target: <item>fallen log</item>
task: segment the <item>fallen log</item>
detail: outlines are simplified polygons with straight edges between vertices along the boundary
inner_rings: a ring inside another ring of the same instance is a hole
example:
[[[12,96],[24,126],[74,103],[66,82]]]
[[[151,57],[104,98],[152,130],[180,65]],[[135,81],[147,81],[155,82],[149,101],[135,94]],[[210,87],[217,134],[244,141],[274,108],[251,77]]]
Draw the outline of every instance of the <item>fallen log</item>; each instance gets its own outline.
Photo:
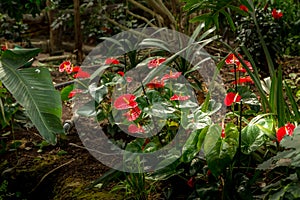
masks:
[[[41,49],[43,53],[49,53],[49,41],[47,40],[45,41],[31,41],[31,45],[34,47],[39,48]],[[61,49],[62,50],[73,53],[75,49],[75,44],[70,42],[62,42]],[[89,54],[95,47],[93,46],[83,45],[83,49],[82,47],[84,54]]]
[[[76,56],[74,55],[62,55],[58,56],[52,56],[40,58],[37,60],[40,62],[49,62],[53,61],[66,60],[71,60],[76,59]]]

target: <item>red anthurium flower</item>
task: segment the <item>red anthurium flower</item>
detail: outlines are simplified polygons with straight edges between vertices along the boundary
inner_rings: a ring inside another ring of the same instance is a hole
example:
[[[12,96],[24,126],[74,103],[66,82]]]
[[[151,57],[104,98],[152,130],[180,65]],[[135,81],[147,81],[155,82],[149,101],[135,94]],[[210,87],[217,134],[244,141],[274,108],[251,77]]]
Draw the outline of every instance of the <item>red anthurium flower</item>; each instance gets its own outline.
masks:
[[[118,60],[114,58],[108,58],[105,60],[105,64],[107,65],[111,64],[115,64],[115,65],[120,63],[119,60]]]
[[[138,106],[137,102],[135,100],[136,98],[137,97],[132,94],[125,94],[120,96],[115,100],[114,105],[114,107],[119,110],[129,109],[130,108],[134,108]]]
[[[281,127],[277,130],[276,136],[279,143],[286,135],[292,136],[290,135],[292,135],[295,128],[295,125],[291,124],[292,123],[287,123],[285,126]]]
[[[123,77],[124,76],[124,72],[123,71],[119,71],[116,73]]]
[[[236,69],[231,69],[230,72],[243,72],[243,73],[247,72],[245,68],[244,70],[243,66],[242,68],[240,64]]]
[[[232,53],[230,54],[229,54],[225,61],[225,63],[229,65],[230,64],[234,64],[239,65],[240,62],[239,61],[237,57]],[[239,54],[237,55],[241,58],[243,57]]]
[[[71,74],[73,71],[73,66],[71,62],[69,61],[64,61],[64,62],[60,64],[59,68],[59,72],[61,72],[65,71],[69,74]]]
[[[157,59],[153,59],[149,61],[148,66],[149,69],[156,68],[157,67],[167,59],[165,58],[155,58]]]
[[[242,63],[238,62],[239,64],[237,66],[236,70],[233,69],[229,71],[232,72],[236,72],[234,71],[239,72],[243,72],[243,73],[247,72],[245,68],[243,68]],[[250,71],[254,71],[253,70],[251,63],[248,61],[244,60],[245,64],[247,65],[250,70]]]
[[[211,170],[208,170],[207,172],[207,176],[210,176],[212,174]]]
[[[248,12],[248,8],[244,5],[240,5],[239,8],[244,11],[247,12]]]
[[[80,66],[74,66],[73,69],[72,73],[73,72],[78,72],[82,69],[81,68]]]
[[[179,77],[181,77],[179,76],[183,73],[182,72],[178,72],[172,73],[174,72],[170,71],[170,74],[165,74],[162,78],[161,80],[164,81],[164,80],[173,79],[177,79]]]
[[[124,116],[126,116],[128,121],[133,121],[135,120],[140,116],[141,112],[141,111],[138,106],[135,107],[130,109],[128,112],[124,113]]]
[[[126,77],[126,81],[129,83],[132,82],[133,78],[131,77]]]
[[[274,8],[272,11],[272,15],[274,19],[279,19],[279,18],[283,17],[283,13],[280,11],[278,11]]]
[[[138,124],[137,126],[133,124],[130,124],[128,127],[128,132],[131,133],[143,133],[146,131],[142,128],[144,127],[142,127]]]
[[[221,137],[223,140],[226,136],[226,134],[224,128],[223,128],[221,132]]]
[[[241,100],[241,97],[238,93],[230,92],[228,93],[227,94],[224,100],[224,104],[227,106],[231,106],[233,104],[231,103],[238,102]]]
[[[80,89],[75,89],[73,90],[69,93],[68,98],[73,98],[76,94],[81,93],[82,93],[82,90]]]
[[[146,83],[146,87],[150,88],[148,89],[163,88],[164,86],[164,82],[162,81],[158,81],[157,78],[159,77],[155,77],[152,81],[147,84]]]
[[[80,67],[77,66],[73,68],[73,72],[77,72],[78,73],[73,76],[75,78],[89,78],[90,76],[91,75],[87,72],[83,71]]]
[[[187,181],[187,185],[192,188],[194,187],[195,181],[194,177],[192,177]]]
[[[231,82],[235,85],[236,84],[248,83],[253,84],[254,84],[254,82],[251,78],[250,76],[245,76],[247,77],[242,77],[240,78],[236,81]]]
[[[8,49],[6,45],[2,45],[4,46],[1,46],[1,50],[4,51],[6,51]]]
[[[171,101],[176,100],[182,101],[187,100],[191,97],[189,96],[183,96],[175,94],[170,98]]]

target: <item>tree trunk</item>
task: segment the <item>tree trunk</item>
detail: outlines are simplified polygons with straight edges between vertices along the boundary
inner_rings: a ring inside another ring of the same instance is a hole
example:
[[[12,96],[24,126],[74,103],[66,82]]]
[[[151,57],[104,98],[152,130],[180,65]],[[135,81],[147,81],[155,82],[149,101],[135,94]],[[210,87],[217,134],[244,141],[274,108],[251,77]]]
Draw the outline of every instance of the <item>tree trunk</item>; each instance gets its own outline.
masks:
[[[59,28],[53,29],[51,26],[55,19],[55,10],[51,9],[52,4],[51,1],[52,0],[47,0],[46,3],[47,7],[49,8],[47,13],[49,21],[49,24],[50,40],[49,44],[50,48],[50,54],[57,54],[57,52],[61,51],[61,45],[62,39],[61,41],[61,36],[60,31],[61,33],[61,28]]]
[[[80,17],[80,4],[79,0],[74,0],[74,15],[75,33],[75,51],[77,59],[77,64],[81,64],[83,60],[82,42],[81,28]]]

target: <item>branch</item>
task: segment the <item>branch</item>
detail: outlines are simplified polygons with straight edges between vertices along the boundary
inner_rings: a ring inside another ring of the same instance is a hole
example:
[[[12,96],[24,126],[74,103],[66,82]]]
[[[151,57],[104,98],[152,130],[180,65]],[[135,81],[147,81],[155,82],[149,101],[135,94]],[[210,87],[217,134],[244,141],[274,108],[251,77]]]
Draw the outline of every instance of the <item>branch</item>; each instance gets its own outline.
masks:
[[[114,25],[115,25],[124,30],[127,31],[130,29],[125,26],[110,18],[106,16],[106,18],[105,19]]]
[[[73,162],[74,161],[76,160],[74,158],[69,161],[53,169],[44,175],[40,180],[36,186],[32,189],[30,193],[34,192],[47,176],[52,173],[64,166],[65,166]]]
[[[159,25],[160,26],[162,25],[164,21],[163,17],[159,15],[153,11],[143,5],[139,3],[134,0],[127,0],[131,3],[137,7],[143,10],[143,11],[147,12],[153,16],[156,17]]]
[[[176,21],[174,17],[166,7],[162,1],[161,0],[157,1],[153,0],[147,0],[147,1],[151,8],[152,7],[159,13],[163,16],[166,16],[168,19],[170,23],[170,27],[173,29],[175,29]]]
[[[157,28],[157,26],[152,23],[150,22],[152,21],[150,21],[146,18],[142,16],[135,14],[128,10],[126,10],[126,12],[136,18],[140,19],[144,21],[152,27]]]
[[[168,17],[171,22],[175,25],[176,25],[176,21],[174,16],[173,15],[170,11],[165,5],[162,1],[163,0],[158,0],[160,3],[159,7],[160,5],[161,7],[165,13]]]
[[[143,37],[148,37],[148,36],[140,32],[130,29],[114,20],[106,16],[106,17],[105,19],[109,21],[111,23],[119,27],[124,30],[132,33],[136,35],[139,35]]]

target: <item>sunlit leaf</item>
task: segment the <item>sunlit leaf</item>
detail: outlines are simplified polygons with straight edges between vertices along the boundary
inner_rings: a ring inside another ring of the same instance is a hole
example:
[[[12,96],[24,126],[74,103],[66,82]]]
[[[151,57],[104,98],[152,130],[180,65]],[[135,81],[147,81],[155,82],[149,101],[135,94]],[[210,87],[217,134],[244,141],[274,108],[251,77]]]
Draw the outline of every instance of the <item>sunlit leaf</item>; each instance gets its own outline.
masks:
[[[31,49],[23,50],[7,50],[2,56],[0,64],[0,78],[7,89],[11,92],[14,97],[25,109],[29,117],[45,140],[52,144],[56,144],[56,134],[63,134],[64,132],[61,121],[62,111],[61,99],[58,91],[56,91],[53,85],[49,70],[44,68],[31,68],[17,69],[28,62],[28,60],[37,54],[40,51],[36,49]]]
[[[242,152],[246,154],[249,154],[254,151],[261,147],[267,140],[269,137],[267,136],[272,136],[274,123],[273,119],[263,118],[257,121],[252,120],[246,127],[242,129]],[[275,137],[274,135],[273,138]]]

